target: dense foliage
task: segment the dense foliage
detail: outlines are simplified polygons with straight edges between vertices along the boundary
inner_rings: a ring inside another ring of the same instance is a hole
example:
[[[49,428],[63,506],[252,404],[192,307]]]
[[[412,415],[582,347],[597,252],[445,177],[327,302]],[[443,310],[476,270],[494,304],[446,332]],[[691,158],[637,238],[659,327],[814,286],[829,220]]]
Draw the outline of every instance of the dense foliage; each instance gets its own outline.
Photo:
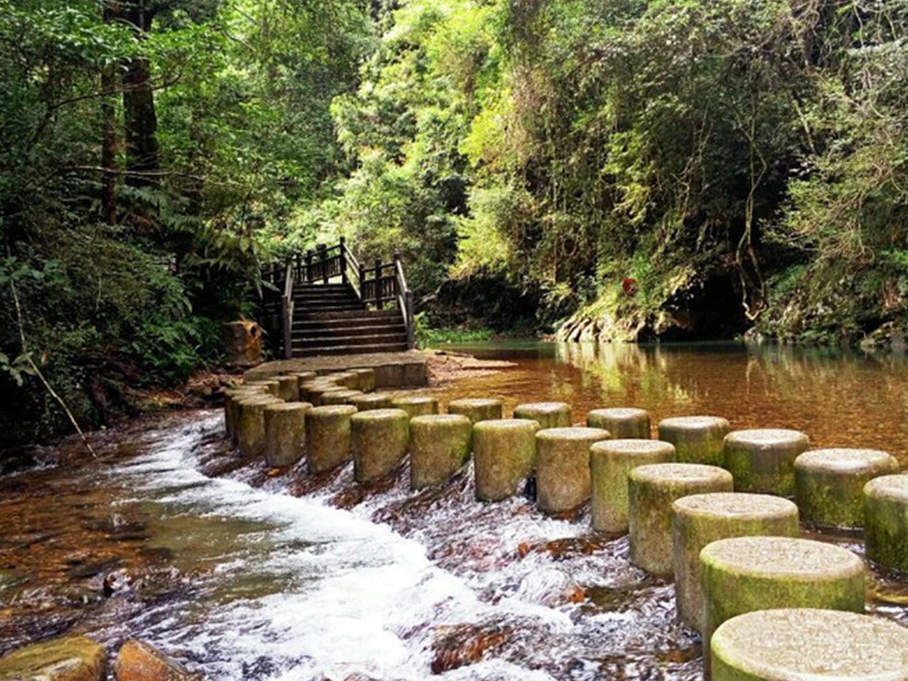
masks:
[[[100,423],[130,403],[128,386],[175,382],[217,356],[220,321],[251,313],[260,259],[345,234],[360,254],[376,257],[401,251],[424,312],[421,324],[473,321],[479,327],[558,328],[569,338],[729,337],[749,329],[776,338],[830,341],[892,338],[908,331],[908,10],[904,0],[372,0],[0,0],[0,215],[3,237],[0,271],[0,387],[16,405],[3,410],[3,432],[35,438],[57,431],[65,417],[41,379],[45,377],[84,423]]]

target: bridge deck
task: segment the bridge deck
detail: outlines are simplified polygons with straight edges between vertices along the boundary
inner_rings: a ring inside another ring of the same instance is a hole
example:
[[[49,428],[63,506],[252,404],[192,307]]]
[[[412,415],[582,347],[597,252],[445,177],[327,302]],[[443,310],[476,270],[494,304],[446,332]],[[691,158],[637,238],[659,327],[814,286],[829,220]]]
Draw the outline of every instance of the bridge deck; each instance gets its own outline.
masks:
[[[418,387],[428,385],[427,356],[416,349],[400,352],[375,353],[303,357],[267,362],[245,372],[244,376],[245,380],[254,380],[282,374],[310,371],[325,373],[355,368],[375,368],[378,387],[405,386]]]

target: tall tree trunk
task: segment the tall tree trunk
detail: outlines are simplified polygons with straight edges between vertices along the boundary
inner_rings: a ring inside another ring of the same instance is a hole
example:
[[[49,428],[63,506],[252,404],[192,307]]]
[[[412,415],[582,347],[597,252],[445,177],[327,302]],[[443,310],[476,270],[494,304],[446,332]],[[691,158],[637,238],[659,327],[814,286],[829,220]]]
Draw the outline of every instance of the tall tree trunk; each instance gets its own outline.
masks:
[[[157,120],[151,76],[151,64],[146,58],[128,60],[123,78],[124,91],[123,98],[124,104],[127,160],[127,184],[138,187],[158,184],[157,173],[159,169],[159,147],[156,135],[157,129]],[[140,40],[151,28],[154,13],[148,6],[148,0],[130,0],[123,8],[122,17],[134,27]]]
[[[101,166],[103,170],[101,198],[103,217],[106,224],[112,225],[117,223],[117,184],[119,172],[116,159],[118,140],[116,103],[114,93],[118,91],[117,70],[114,65],[103,69],[101,76],[101,88],[104,93],[101,106],[103,133],[101,159]],[[116,20],[120,13],[119,2],[113,0],[104,3],[103,17],[104,23],[111,23]]]

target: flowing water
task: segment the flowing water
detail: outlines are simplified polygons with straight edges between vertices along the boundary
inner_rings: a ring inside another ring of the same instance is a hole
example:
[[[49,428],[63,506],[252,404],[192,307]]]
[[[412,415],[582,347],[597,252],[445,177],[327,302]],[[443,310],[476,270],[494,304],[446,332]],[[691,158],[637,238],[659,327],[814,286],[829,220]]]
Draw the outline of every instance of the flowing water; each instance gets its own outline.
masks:
[[[130,635],[145,638],[213,680],[420,679],[436,675],[449,679],[698,679],[702,676],[699,637],[675,622],[673,588],[630,565],[626,539],[592,534],[587,515],[574,522],[545,518],[523,497],[496,505],[475,503],[469,468],[442,490],[410,494],[405,467],[383,484],[365,490],[352,482],[352,467],[312,480],[302,466],[269,472],[261,462],[244,460],[224,442],[219,410],[152,417],[96,437],[99,459],[35,468],[0,479],[0,651],[68,631],[86,633],[114,648]],[[460,396],[501,395],[510,408],[519,402],[557,399],[572,403],[576,421],[597,406],[635,405],[650,409],[655,420],[670,415],[710,413],[726,416],[734,427],[794,427],[807,431],[816,445],[869,446],[889,450],[906,465],[905,429],[908,424],[908,366],[900,361],[777,349],[755,353],[738,346],[664,347],[556,345],[536,343],[471,347],[470,352],[514,363],[500,372],[470,377],[436,389],[443,402]],[[908,580],[872,571],[868,584],[868,610],[908,625]],[[861,553],[861,542],[854,536],[820,536]],[[48,462],[67,452],[43,451]]]

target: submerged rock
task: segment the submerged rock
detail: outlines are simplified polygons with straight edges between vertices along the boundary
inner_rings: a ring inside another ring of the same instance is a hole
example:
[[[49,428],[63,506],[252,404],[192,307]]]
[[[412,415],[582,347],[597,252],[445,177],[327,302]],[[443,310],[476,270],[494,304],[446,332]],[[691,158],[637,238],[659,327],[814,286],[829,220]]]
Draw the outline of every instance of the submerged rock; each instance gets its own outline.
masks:
[[[77,636],[57,639],[29,646],[13,652],[0,659],[0,678],[4,681],[102,681],[106,675],[107,657],[103,646],[85,637]]]

